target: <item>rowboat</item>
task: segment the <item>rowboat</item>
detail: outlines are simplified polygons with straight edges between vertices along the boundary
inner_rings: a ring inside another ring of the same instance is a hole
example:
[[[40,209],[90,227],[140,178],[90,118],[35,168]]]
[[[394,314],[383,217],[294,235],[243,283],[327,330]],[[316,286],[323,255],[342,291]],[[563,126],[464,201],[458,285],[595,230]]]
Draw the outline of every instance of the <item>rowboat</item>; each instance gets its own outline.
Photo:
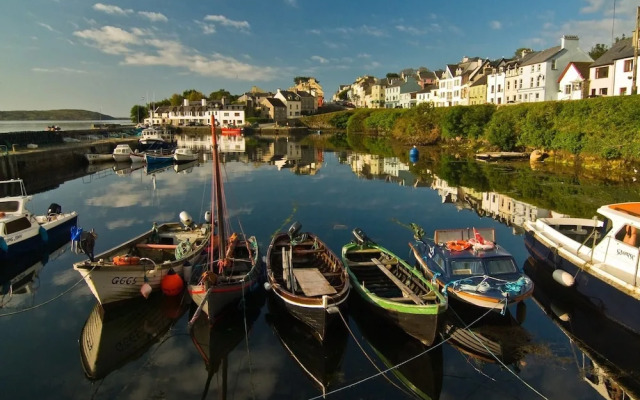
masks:
[[[415,232],[413,243],[409,243],[413,256],[427,279],[437,283],[441,292],[465,305],[469,305],[483,309],[493,309],[505,315],[508,305],[520,303],[525,307],[521,301],[532,296],[534,286],[530,278],[525,275],[517,265],[513,256],[506,250],[495,242],[495,231],[491,228],[473,228],[436,230],[433,239],[423,238],[424,232],[419,226],[412,224]]]
[[[557,283],[557,290],[576,293],[588,299],[594,312],[604,315],[636,333],[640,333],[640,270],[639,266],[640,252],[640,240],[636,231],[640,228],[640,202],[631,202],[605,205],[598,208],[597,213],[601,216],[592,219],[567,217],[557,218],[542,218],[525,223],[525,246],[533,258],[541,264]]]
[[[268,287],[276,298],[288,312],[311,328],[315,333],[319,340],[323,340],[329,328],[346,306],[350,289],[349,276],[341,261],[319,237],[312,233],[300,233],[301,223],[295,222],[287,232],[280,232],[273,237],[268,250],[266,260]]]
[[[387,249],[377,244],[367,237],[361,229],[355,228],[353,234],[355,239],[342,247],[342,259],[351,281],[351,285],[368,305],[371,311],[379,317],[395,324],[406,333],[428,346],[432,344],[436,338],[442,313],[447,309],[447,300],[439,293],[438,288],[424,277],[421,272]]]
[[[174,159],[176,163],[185,163],[193,161],[198,160],[198,153],[193,150],[194,149],[188,148],[177,148],[174,153]]]
[[[89,233],[88,239],[82,247],[90,259],[74,263],[73,268],[81,274],[96,299],[104,306],[148,294],[148,290],[159,289],[163,278],[172,270],[178,275],[182,275],[184,266],[192,266],[200,262],[211,239],[211,225],[209,220],[199,225],[195,224],[187,212],[181,212],[180,217],[181,222],[169,222],[158,225],[154,223],[152,228],[140,235],[134,237],[111,249],[94,256],[95,233]]]

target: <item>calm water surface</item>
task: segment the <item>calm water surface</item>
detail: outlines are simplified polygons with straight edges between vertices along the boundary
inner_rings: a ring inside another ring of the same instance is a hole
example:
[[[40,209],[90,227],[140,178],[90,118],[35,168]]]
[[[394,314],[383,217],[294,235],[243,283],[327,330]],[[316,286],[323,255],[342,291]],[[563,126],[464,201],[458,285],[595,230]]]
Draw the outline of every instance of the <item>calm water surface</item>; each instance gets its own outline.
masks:
[[[46,130],[48,126],[59,126],[63,131],[68,130],[82,130],[91,129],[93,124],[103,124],[101,123],[132,125],[130,120],[108,120],[100,121],[102,120],[76,121],[51,121],[45,120],[43,121],[0,121],[0,133],[9,132],[38,131],[42,131]]]
[[[302,399],[321,398],[352,399],[428,398],[435,399],[525,399],[548,398],[609,399],[622,389],[636,399],[640,386],[638,363],[627,360],[638,355],[639,339],[584,311],[579,305],[558,298],[543,280],[536,280],[536,297],[526,301],[526,319],[518,325],[515,310],[505,316],[481,319],[471,334],[455,324],[450,314],[442,329],[450,334],[457,329],[459,342],[450,341],[428,348],[361,313],[355,298],[344,322],[323,346],[274,306],[262,292],[246,300],[246,307],[218,321],[209,333],[207,320],[198,320],[191,331],[186,327],[193,310],[177,298],[166,298],[158,293],[146,301],[138,299],[117,310],[102,312],[80,275],[71,266],[85,256],[71,252],[68,243],[35,266],[37,276],[8,296],[5,285],[0,301],[0,341],[2,398],[93,399],[180,399],[203,398],[264,399]],[[240,218],[245,233],[257,236],[264,255],[272,234],[299,220],[305,230],[316,232],[337,254],[358,226],[374,240],[409,259],[410,222],[420,223],[428,233],[439,228],[468,227],[493,227],[499,242],[513,253],[519,265],[535,278],[536,266],[529,263],[520,226],[525,219],[550,214],[547,204],[557,204],[565,214],[572,203],[578,215],[594,208],[591,192],[575,191],[572,199],[538,198],[535,205],[517,199],[538,196],[517,178],[531,172],[492,166],[453,162],[435,167],[353,152],[328,152],[282,140],[252,149],[249,153],[226,154],[225,172],[227,203],[233,218]],[[79,213],[79,226],[97,231],[96,252],[100,252],[150,228],[154,221],[177,220],[180,211],[188,211],[197,221],[209,207],[211,164],[206,161],[178,174],[172,169],[154,173],[111,165],[34,195],[30,210],[43,213],[53,201]],[[552,194],[567,187],[565,176],[531,183]],[[612,187],[625,200],[637,199],[637,189],[628,185]],[[573,184],[582,190],[611,191],[612,184]],[[90,337],[94,352],[82,356],[79,343],[83,335]],[[502,194],[491,190],[489,182],[496,180],[513,186]],[[479,186],[473,189],[460,183],[471,175]],[[86,331],[87,321],[101,321],[101,329]]]

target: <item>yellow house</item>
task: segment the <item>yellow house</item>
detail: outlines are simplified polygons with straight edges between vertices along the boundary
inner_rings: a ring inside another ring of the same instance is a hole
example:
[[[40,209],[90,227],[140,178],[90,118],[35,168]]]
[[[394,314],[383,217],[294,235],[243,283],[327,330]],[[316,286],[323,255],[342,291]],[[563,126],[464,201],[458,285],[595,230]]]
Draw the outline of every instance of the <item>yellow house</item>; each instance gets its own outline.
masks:
[[[487,97],[487,77],[488,76],[484,75],[476,81],[471,84],[469,90],[469,104],[472,105],[485,104]]]

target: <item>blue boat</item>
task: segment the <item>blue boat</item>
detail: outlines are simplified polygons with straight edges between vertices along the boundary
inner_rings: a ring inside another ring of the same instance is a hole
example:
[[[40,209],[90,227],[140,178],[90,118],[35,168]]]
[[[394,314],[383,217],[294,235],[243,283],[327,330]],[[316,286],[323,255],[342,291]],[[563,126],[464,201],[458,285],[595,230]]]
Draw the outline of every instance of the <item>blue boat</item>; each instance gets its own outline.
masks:
[[[640,275],[639,271],[640,239],[638,232],[640,228],[640,202],[611,204],[602,206],[596,211],[601,217],[592,219],[567,217],[553,218],[542,218],[525,223],[525,246],[533,258],[544,267],[557,284],[557,290],[572,292],[588,300],[595,313],[601,314],[635,332],[640,334]]]
[[[433,239],[423,238],[425,232],[418,226],[412,223],[415,233],[415,241],[409,244],[415,259],[427,278],[437,283],[443,293],[462,303],[483,309],[492,309],[504,314],[508,306],[517,303],[523,311],[523,300],[533,295],[533,283],[518,267],[513,256],[506,250],[495,242],[495,231],[491,228],[472,228],[436,230]]]
[[[77,215],[75,211],[63,214],[61,206],[55,203],[51,204],[46,214],[42,215],[35,215],[26,208],[26,204],[33,198],[27,195],[24,183],[20,178],[10,180],[0,181],[0,191],[5,197],[0,198],[0,260],[4,264],[7,260],[36,251],[37,252],[44,251],[46,244],[51,240],[57,240],[61,237],[69,238],[71,228],[77,225]]]

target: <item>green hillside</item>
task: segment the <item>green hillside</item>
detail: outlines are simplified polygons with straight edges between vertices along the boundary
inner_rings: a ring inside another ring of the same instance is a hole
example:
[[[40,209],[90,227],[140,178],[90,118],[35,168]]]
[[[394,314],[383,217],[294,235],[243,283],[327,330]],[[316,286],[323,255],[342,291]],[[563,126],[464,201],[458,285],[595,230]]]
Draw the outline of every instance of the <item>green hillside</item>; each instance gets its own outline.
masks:
[[[0,121],[9,121],[54,120],[113,120],[117,118],[97,112],[84,110],[70,109],[61,109],[59,110],[32,110],[0,111]]]

